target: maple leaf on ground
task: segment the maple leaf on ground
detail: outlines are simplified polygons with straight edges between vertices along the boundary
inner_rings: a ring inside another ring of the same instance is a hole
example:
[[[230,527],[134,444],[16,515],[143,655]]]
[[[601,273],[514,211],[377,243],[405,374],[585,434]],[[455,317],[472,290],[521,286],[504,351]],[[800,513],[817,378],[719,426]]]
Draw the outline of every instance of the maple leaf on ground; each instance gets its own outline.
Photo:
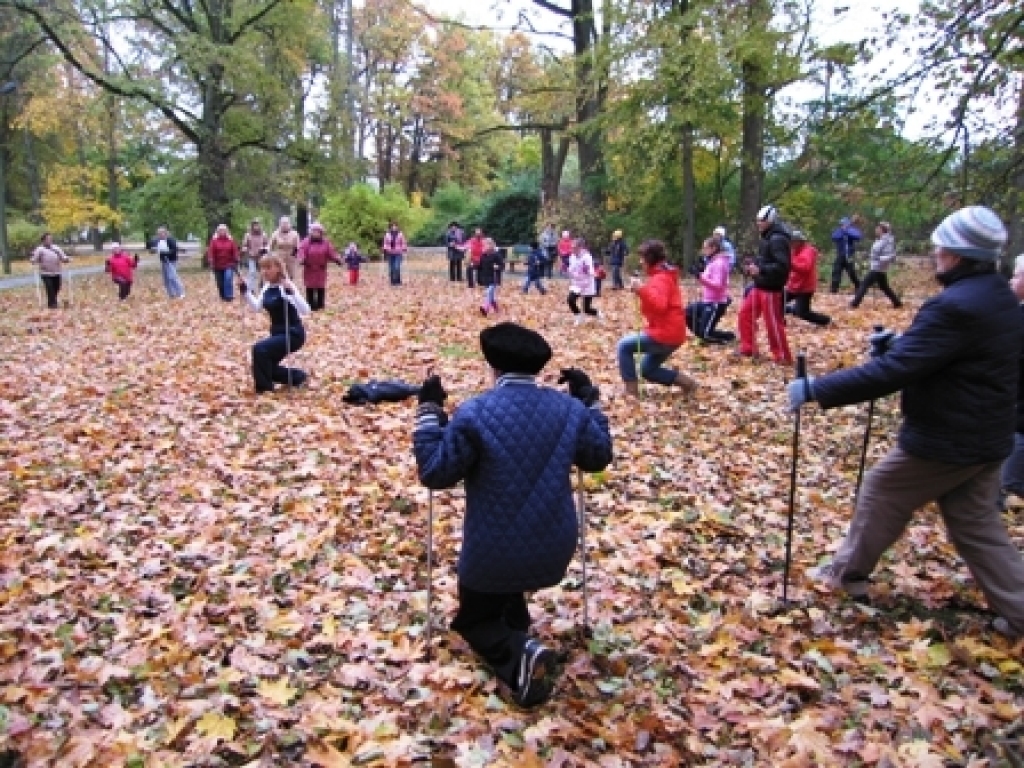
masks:
[[[287,706],[298,692],[298,689],[291,687],[289,681],[285,676],[272,682],[267,680],[261,681],[259,686],[258,691],[261,696],[274,702],[281,706]]]
[[[216,739],[222,739],[226,741],[232,741],[237,731],[237,724],[235,720],[225,715],[211,711],[203,715],[196,723],[196,730],[202,735]]]

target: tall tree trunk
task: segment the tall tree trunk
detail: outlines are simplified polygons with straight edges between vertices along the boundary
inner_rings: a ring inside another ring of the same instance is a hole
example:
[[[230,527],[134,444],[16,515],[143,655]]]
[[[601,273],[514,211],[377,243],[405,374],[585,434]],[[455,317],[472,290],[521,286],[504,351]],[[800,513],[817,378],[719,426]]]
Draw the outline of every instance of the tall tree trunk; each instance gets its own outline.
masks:
[[[39,164],[35,149],[35,141],[30,129],[26,125],[23,130],[27,175],[31,200],[31,210],[28,218],[38,223],[40,221],[39,214],[41,207],[42,183]]]
[[[1008,207],[1009,239],[1004,254],[1002,268],[1007,275],[1011,274],[1014,268],[1014,260],[1017,254],[1024,252],[1024,77],[1019,85],[1013,146],[1012,169],[1009,186]]]
[[[596,61],[597,53],[593,0],[572,0],[574,53],[576,57],[575,72],[577,132],[576,136],[581,179],[584,198],[593,205],[600,206],[604,199],[603,181],[604,167],[602,138],[591,122],[599,116],[602,105],[598,102],[602,84],[595,79],[600,64]]]
[[[687,268],[695,262],[695,247],[696,229],[695,214],[696,202],[693,160],[694,160],[694,130],[692,124],[687,123],[683,126],[681,148],[682,176],[682,186],[681,234],[682,243],[683,263]]]
[[[756,66],[746,63],[743,66],[742,103],[743,113],[742,122],[739,225],[736,234],[741,252],[750,251],[756,241],[753,225],[758,209],[763,205],[763,157],[764,153],[765,91],[760,82],[760,72]]]
[[[541,185],[544,203],[554,202],[558,199],[560,190],[560,182],[571,141],[569,137],[564,135],[560,136],[557,150],[554,145],[553,130],[549,128],[540,128],[542,172]]]
[[[117,129],[118,111],[117,97],[109,92],[106,96],[107,104],[107,165],[108,205],[113,212],[119,211],[118,146],[117,141]],[[111,239],[117,241],[121,239],[120,231],[118,225],[112,225],[110,233]]]

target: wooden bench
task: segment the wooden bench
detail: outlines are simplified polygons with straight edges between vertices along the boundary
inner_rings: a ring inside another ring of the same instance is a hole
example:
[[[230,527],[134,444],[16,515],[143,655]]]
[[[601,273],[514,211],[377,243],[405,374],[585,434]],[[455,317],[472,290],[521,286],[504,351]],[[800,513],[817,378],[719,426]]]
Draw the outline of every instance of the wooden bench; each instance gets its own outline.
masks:
[[[528,260],[531,249],[528,245],[521,244],[517,244],[510,247],[504,247],[506,254],[506,263],[510,272],[514,272],[516,264],[525,264]]]

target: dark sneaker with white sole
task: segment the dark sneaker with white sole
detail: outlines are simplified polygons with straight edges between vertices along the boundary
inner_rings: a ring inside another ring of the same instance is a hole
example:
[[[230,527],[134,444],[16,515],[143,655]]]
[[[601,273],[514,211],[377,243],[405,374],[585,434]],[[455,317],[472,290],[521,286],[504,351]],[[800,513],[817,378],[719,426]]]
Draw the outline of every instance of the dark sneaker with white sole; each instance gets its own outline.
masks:
[[[513,699],[516,705],[524,709],[531,709],[542,705],[550,698],[553,691],[556,661],[556,655],[536,640],[531,639],[526,642],[522,652],[517,680],[517,688],[513,694]]]

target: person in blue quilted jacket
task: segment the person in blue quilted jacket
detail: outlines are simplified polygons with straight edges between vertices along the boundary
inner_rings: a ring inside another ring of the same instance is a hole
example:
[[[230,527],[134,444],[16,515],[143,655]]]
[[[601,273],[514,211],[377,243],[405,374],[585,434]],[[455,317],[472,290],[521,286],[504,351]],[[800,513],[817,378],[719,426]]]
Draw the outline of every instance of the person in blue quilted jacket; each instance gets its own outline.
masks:
[[[449,423],[443,407],[447,395],[438,376],[430,376],[421,387],[413,444],[421,482],[430,489],[444,489],[464,480],[467,501],[458,571],[459,608],[452,626],[509,687],[514,702],[523,709],[539,706],[550,698],[556,677],[555,653],[527,635],[531,624],[525,593],[557,585],[563,579],[575,551],[579,532],[570,479],[573,465],[587,472],[601,471],[612,461],[612,444],[608,420],[598,407],[599,392],[584,372],[574,368],[563,370],[559,383],[568,383],[569,394],[539,385],[535,378],[552,357],[551,347],[539,333],[508,321],[489,327],[480,333],[481,350],[494,375],[494,389],[462,403]]]

